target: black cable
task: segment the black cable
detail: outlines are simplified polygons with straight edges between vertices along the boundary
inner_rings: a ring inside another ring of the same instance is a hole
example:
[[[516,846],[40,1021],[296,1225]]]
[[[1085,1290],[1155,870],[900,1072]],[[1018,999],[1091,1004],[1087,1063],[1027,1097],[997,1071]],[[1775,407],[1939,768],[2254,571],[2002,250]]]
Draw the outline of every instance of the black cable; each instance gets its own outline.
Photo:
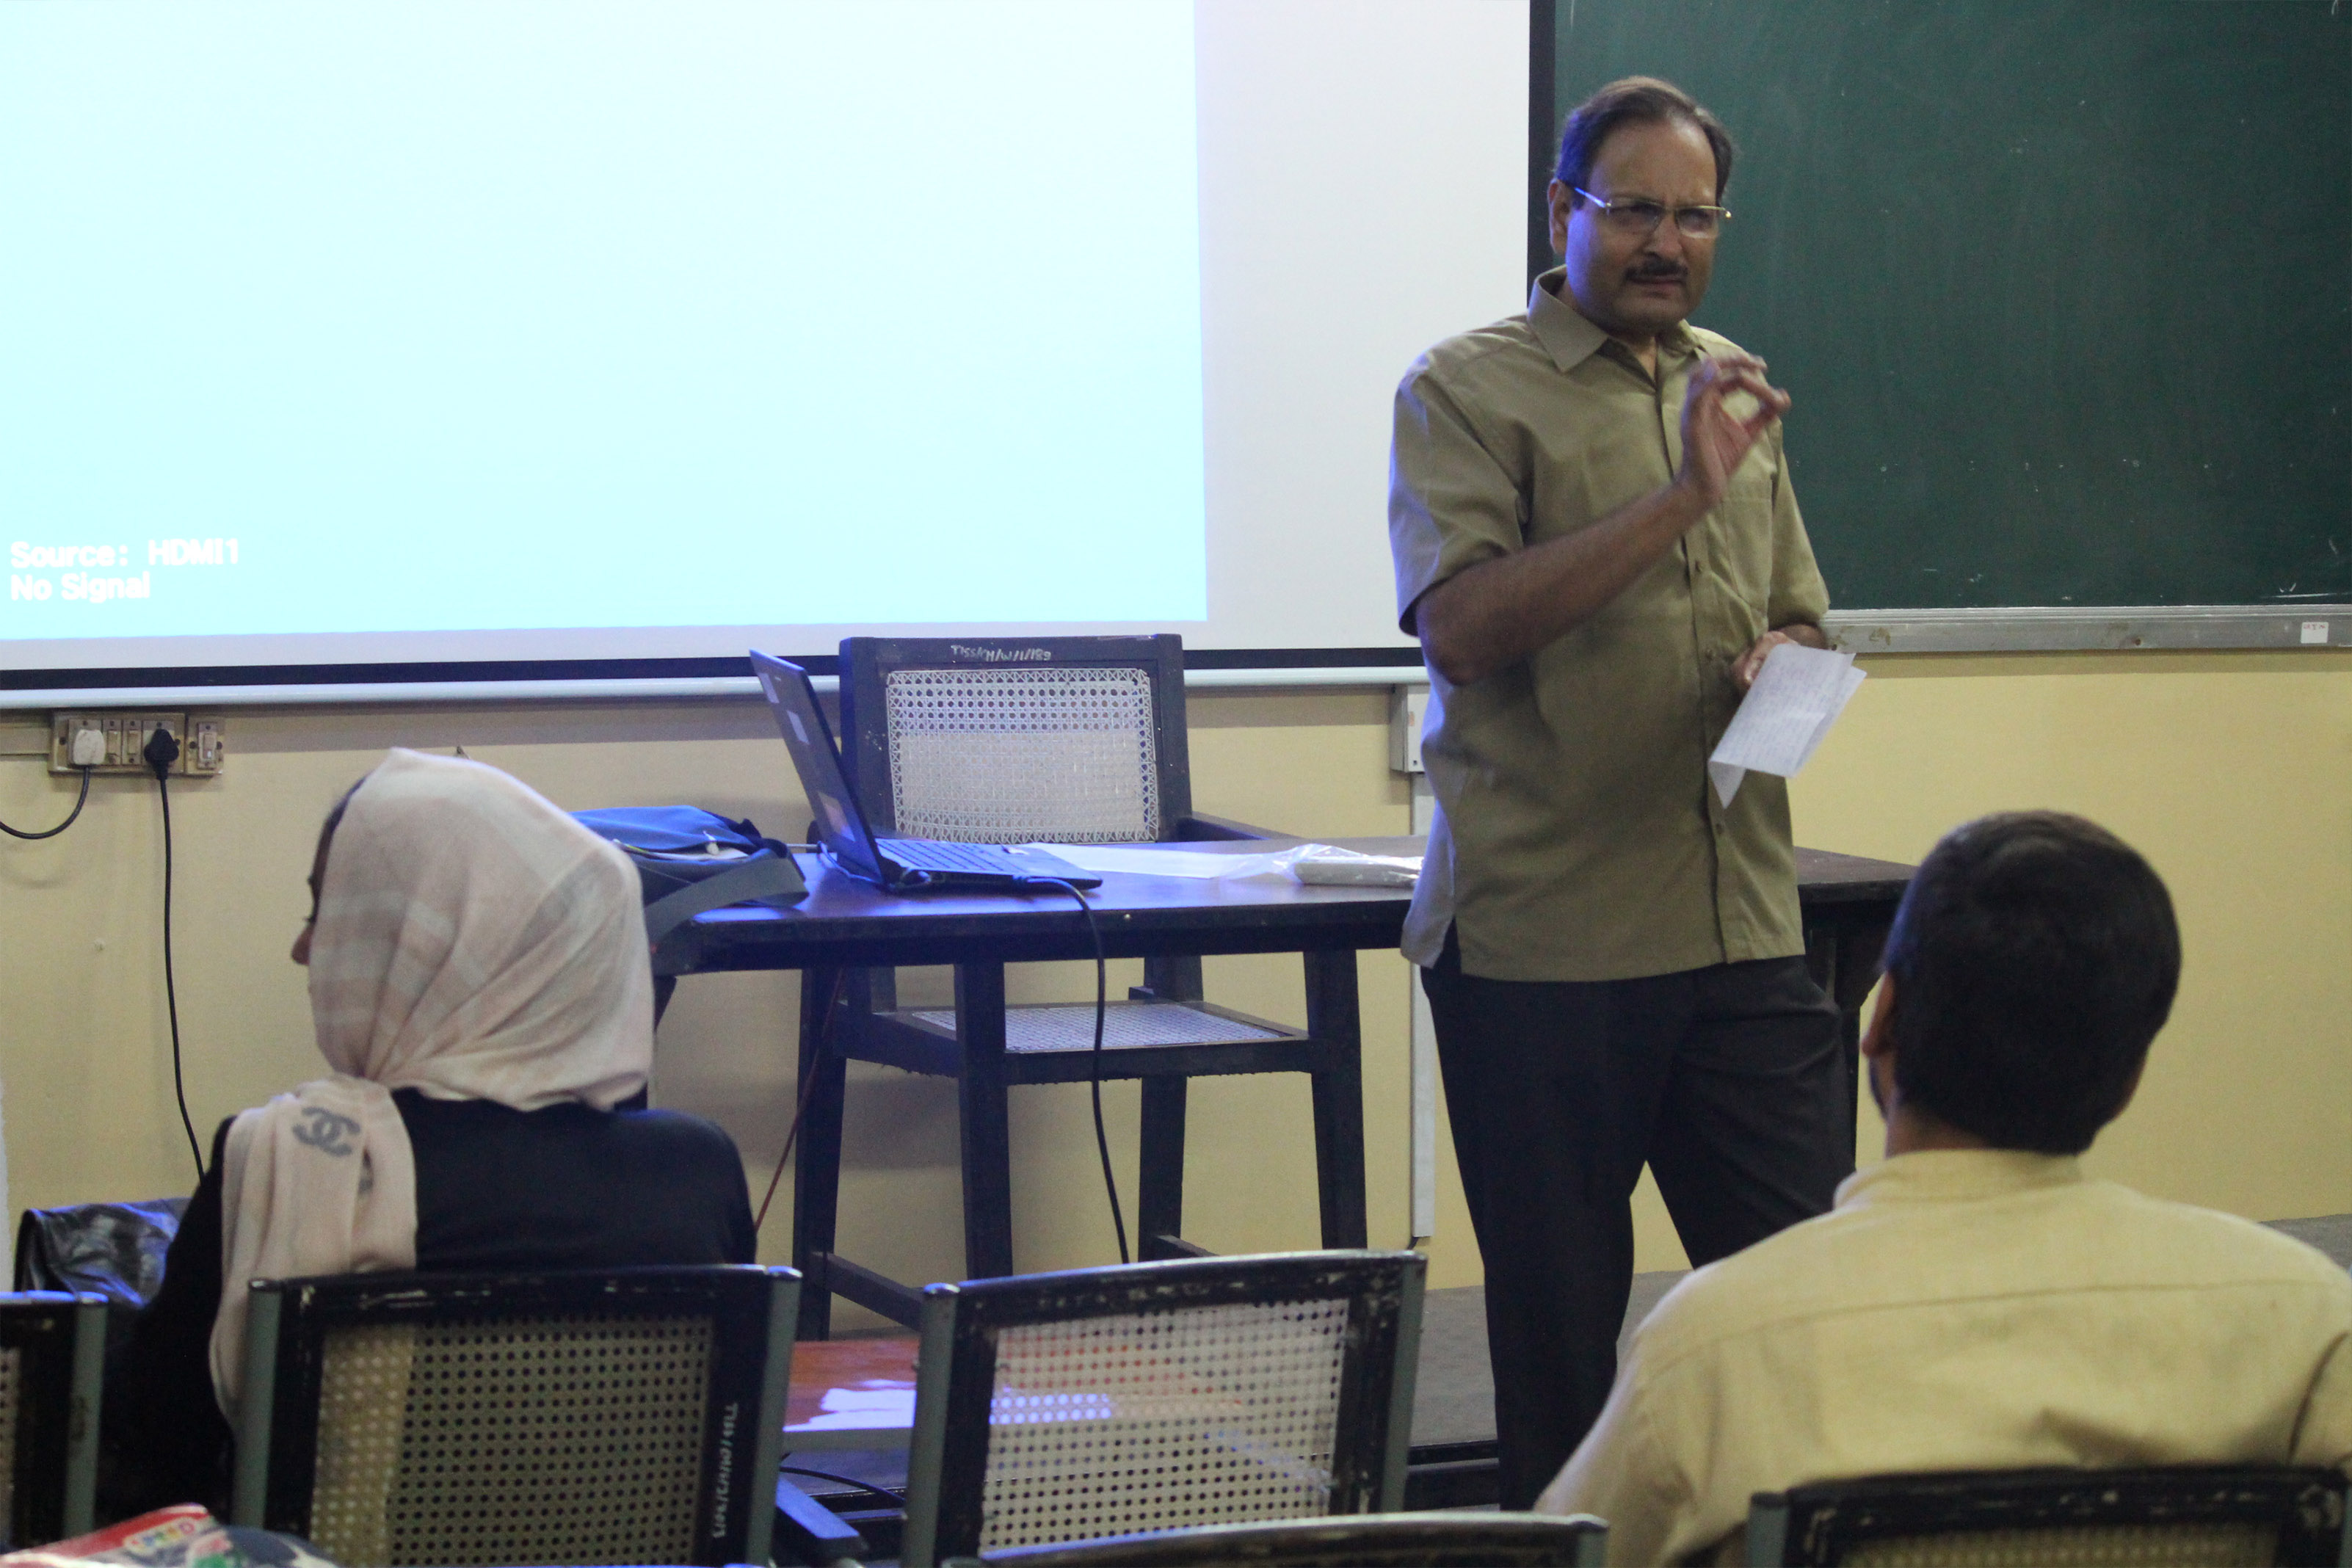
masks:
[[[53,837],[62,833],[77,820],[88,798],[92,768],[85,764],[79,768],[81,782],[76,803],[68,816],[56,826],[42,832],[26,832],[0,822],[0,831],[21,840],[39,840]]]
[[[800,1089],[795,1112],[770,1182],[755,1216],[755,1235],[761,1230],[795,1143],[822,1068],[825,1044],[830,1038],[835,1011],[839,1005],[845,971],[837,969],[821,1020],[810,1067]]]
[[[158,725],[141,752],[158,782],[163,843],[163,950],[172,1047],[173,1068],[176,1103],[200,1184],[204,1173],[203,1157],[188,1107],[184,1086],[181,1035],[176,1008],[176,992],[173,949],[173,849],[168,792],[168,770],[182,750],[167,730]]]
[[[904,1495],[881,1486],[832,1472],[787,1465],[779,1465],[780,1473],[805,1476],[835,1482],[884,1500],[888,1507],[904,1508],[907,1500]]]
[[[1025,884],[1058,888],[1073,897],[1084,917],[1094,947],[1097,985],[1095,1023],[1090,1058],[1090,1092],[1094,1126],[1099,1159],[1122,1266],[1131,1261],[1123,1216],[1108,1150],[1101,1100],[1102,1068],[1107,1006],[1107,960],[1102,936],[1093,910],[1078,887],[1066,879],[1034,876],[1024,879]]]

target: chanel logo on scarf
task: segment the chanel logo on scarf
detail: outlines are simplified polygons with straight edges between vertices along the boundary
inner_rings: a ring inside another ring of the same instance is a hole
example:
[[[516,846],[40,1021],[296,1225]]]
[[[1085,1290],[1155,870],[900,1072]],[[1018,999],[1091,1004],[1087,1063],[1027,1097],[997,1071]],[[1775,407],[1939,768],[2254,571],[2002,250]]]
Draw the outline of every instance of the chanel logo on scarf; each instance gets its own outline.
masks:
[[[356,1145],[347,1140],[362,1130],[359,1122],[321,1107],[308,1106],[301,1108],[307,1124],[291,1129],[294,1139],[332,1157],[345,1157],[356,1152]]]

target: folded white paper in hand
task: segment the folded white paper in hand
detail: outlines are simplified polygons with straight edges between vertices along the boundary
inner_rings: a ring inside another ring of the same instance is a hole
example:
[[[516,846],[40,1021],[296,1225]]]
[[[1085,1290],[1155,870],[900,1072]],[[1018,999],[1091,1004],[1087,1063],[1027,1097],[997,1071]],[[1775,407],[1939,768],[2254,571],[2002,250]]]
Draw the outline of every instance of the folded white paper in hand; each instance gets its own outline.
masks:
[[[1789,777],[1796,775],[1811,756],[1867,673],[1855,668],[1852,652],[1822,650],[1792,643],[1774,647],[1706,765],[1720,803],[1729,805],[1748,770]]]

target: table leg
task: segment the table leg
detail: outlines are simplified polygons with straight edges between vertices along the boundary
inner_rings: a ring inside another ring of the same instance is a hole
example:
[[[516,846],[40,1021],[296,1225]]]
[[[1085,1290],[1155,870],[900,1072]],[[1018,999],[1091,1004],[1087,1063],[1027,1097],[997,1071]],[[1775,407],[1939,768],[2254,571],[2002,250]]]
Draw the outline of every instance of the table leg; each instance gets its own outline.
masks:
[[[1858,1134],[1858,1103],[1863,1083],[1859,1042],[1863,1033],[1864,1006],[1879,977],[1885,947],[1895,906],[1891,902],[1836,911],[1807,923],[1806,935],[1808,970],[1829,994],[1840,1014],[1840,1041],[1847,1068],[1849,1131]]]
[[[1845,1065],[1846,1148],[1851,1151],[1858,1137],[1858,1032],[1856,1015],[1841,1002],[1842,932],[1833,925],[1825,923],[1809,927],[1804,933],[1806,942],[1805,962],[1811,978],[1838,1008],[1840,1047]]]
[[[1171,1076],[1141,1079],[1140,1153],[1135,1255],[1141,1261],[1175,1254],[1155,1244],[1157,1237],[1181,1237],[1188,1079]]]
[[[961,1144],[967,1278],[993,1278],[1013,1274],[1008,1109],[1004,1070],[1006,1009],[1003,968],[998,963],[970,963],[955,967],[955,992],[961,1072],[959,1081]]]
[[[828,1338],[831,1294],[812,1258],[833,1251],[836,1231],[846,1064],[838,1053],[827,1047],[827,1030],[841,1025],[838,1007],[827,1017],[842,973],[838,968],[813,967],[802,972],[797,1091],[807,1096],[796,1144],[792,1260],[804,1277],[797,1337],[807,1341]]]
[[[1351,948],[1304,952],[1308,1033],[1329,1050],[1329,1066],[1310,1075],[1317,1150],[1322,1243],[1326,1248],[1357,1248],[1368,1246],[1360,1058],[1360,1031],[1356,953]]]
[[[1198,1001],[1204,997],[1202,959],[1197,955],[1179,954],[1174,955],[1147,956],[1144,961],[1144,985],[1140,988],[1154,998],[1179,1001]]]

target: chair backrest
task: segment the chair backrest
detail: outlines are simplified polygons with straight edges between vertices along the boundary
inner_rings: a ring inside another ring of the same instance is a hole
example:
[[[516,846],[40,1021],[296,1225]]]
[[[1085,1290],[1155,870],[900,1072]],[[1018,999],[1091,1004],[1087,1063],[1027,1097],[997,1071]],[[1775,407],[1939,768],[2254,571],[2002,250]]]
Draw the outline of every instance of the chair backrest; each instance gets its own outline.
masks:
[[[1066,1545],[1013,1548],[978,1557],[951,1559],[942,1568],[1601,1568],[1606,1560],[1607,1525],[1590,1515],[1558,1517],[1529,1514],[1415,1512],[1202,1527],[1149,1534],[1118,1536]]]
[[[234,1522],[300,1535],[345,1565],[651,1563],[718,1564],[767,1561],[799,1279],[789,1268],[715,1266],[535,1274],[374,1274],[253,1283],[237,1436]]]
[[[1148,637],[930,639],[851,637],[841,642],[842,748],[850,784],[876,828],[907,837],[971,842],[1154,842],[1169,837],[1191,811],[1181,639],[1166,634]]]
[[[937,1556],[1205,1524],[1383,1511],[1402,1505],[1425,1260],[1415,1253],[1356,1251],[1188,1259],[929,1287],[925,1294],[902,1563],[929,1568]]]
[[[0,1549],[16,1550],[84,1533],[91,1529],[107,1306],[103,1296],[41,1291],[0,1295],[0,1525],[7,1531]]]
[[[2346,1477],[2332,1469],[2245,1467],[2182,1467],[2137,1469],[2032,1469],[1884,1476],[1812,1484],[1753,1498],[1746,1540],[1748,1564],[1864,1565],[2079,1563],[2126,1568],[2140,1564],[2352,1564],[2352,1545],[2346,1530]]]

